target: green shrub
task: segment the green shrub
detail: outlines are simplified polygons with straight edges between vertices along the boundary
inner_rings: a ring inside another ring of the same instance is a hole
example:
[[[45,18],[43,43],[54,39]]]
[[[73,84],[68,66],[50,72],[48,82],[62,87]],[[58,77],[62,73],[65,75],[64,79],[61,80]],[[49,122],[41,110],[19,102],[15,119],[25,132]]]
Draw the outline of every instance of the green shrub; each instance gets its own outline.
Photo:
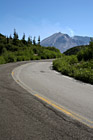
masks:
[[[0,56],[2,56],[1,60],[2,59],[1,61],[0,59],[0,63],[6,63],[19,61],[32,60],[48,59],[56,58],[61,57],[61,54],[59,50],[54,47],[43,47],[37,44],[33,45],[32,42],[29,42],[29,43],[24,39],[25,40],[20,40],[18,39],[18,35],[14,29],[14,37],[12,38],[11,36],[6,38],[6,37],[1,34],[0,35]]]
[[[6,62],[3,56],[0,56],[0,64],[5,64]]]
[[[54,52],[60,53],[60,50],[54,47],[47,47],[45,48]]]
[[[90,83],[93,84],[93,70],[91,69],[85,69],[87,68],[84,69],[80,68],[82,69],[77,69],[74,74],[74,76],[75,78],[84,82]]]
[[[84,49],[79,52],[78,51],[77,57],[79,61],[84,60],[85,61],[93,59],[93,46],[89,45],[88,47]]]
[[[73,55],[72,56],[68,56],[68,58],[69,64],[73,64],[72,65],[76,63],[78,63],[78,61],[77,56]]]
[[[33,56],[32,55],[31,60],[40,60],[42,58],[39,56]]]
[[[16,59],[17,57],[17,61],[23,61],[23,57],[21,56],[17,56]]]
[[[3,56],[5,60],[6,63],[12,62],[16,62],[16,58],[14,54],[11,52],[5,51],[7,52],[4,52]]]
[[[76,56],[67,56],[63,55],[61,59],[57,59],[53,61],[53,68],[58,71],[65,75],[73,77],[76,79],[81,80],[81,81],[93,84],[93,59],[92,59],[88,61],[80,61],[80,62],[78,61]]]
[[[0,56],[3,52],[4,44],[0,44]]]

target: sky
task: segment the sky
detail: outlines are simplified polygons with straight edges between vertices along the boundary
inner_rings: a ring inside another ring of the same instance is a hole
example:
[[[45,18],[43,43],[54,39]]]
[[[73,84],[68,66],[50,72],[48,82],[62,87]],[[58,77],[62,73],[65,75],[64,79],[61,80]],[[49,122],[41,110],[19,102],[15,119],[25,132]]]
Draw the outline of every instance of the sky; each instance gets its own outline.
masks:
[[[39,34],[41,38],[41,40],[55,33],[60,32],[68,34],[71,36],[77,35],[82,36],[88,36],[93,37],[93,0],[0,0],[0,33],[2,33],[4,35],[8,36],[11,34],[13,37],[14,28],[15,28],[17,33],[18,33],[20,40],[22,37],[24,32],[26,36],[27,39],[29,35],[30,36],[38,38]]]

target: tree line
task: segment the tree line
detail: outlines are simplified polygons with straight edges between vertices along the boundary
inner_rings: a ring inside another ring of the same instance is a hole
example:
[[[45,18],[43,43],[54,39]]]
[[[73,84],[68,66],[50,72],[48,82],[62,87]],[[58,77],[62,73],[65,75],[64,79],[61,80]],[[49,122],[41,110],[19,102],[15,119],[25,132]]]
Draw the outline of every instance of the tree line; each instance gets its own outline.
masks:
[[[36,37],[34,36],[32,40],[32,36],[29,36],[26,42],[26,39],[25,34],[24,32],[21,40],[23,43],[24,44],[26,45],[27,43],[30,44],[36,45],[40,45],[40,36],[38,36],[38,39],[36,43]],[[17,45],[19,38],[19,36],[17,32],[16,33],[16,29],[14,29],[13,37],[12,38],[11,33],[9,37],[7,35],[6,39],[7,37],[7,42],[8,44],[11,39],[13,40],[13,44],[16,45]]]
[[[25,34],[23,34],[22,39],[19,39],[18,33],[17,33],[15,29],[14,28],[13,38],[10,34],[9,38],[7,35],[7,37],[1,34],[0,35],[0,64],[4,64],[5,63],[21,61],[32,60],[46,59],[57,58],[61,57],[61,54],[59,50],[54,47],[44,47],[40,45],[40,35],[38,38],[37,43],[36,40],[35,36],[33,39],[29,36],[27,40],[25,38]]]

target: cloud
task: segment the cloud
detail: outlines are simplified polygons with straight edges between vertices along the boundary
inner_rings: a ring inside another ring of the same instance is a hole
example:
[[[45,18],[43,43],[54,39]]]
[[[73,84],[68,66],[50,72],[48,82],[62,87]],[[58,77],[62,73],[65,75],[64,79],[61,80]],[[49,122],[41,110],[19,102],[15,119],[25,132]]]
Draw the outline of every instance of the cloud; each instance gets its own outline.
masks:
[[[75,33],[72,29],[68,27],[69,35],[73,37],[75,34]]]

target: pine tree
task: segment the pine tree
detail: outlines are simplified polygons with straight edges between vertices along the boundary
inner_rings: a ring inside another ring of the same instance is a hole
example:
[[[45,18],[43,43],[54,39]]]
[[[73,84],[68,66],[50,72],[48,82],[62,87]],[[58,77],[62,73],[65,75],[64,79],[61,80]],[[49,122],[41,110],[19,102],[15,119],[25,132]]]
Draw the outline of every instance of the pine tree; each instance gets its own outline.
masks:
[[[29,36],[28,39],[28,44],[32,44],[32,37]]]
[[[90,40],[90,45],[93,46],[93,37],[91,37]]]
[[[18,44],[18,34],[16,33],[16,29],[14,29],[14,33],[13,36],[14,34],[13,39],[13,44],[16,45]]]
[[[25,33],[23,33],[22,41],[24,45],[25,43],[26,45],[25,34]]]
[[[16,33],[16,29],[14,29],[14,34],[12,35],[14,35],[13,39],[16,40],[18,39],[18,34]]]
[[[12,39],[12,37],[10,33],[9,39]]]
[[[6,39],[7,45],[9,42],[9,40],[8,35]]]
[[[33,44],[34,45],[36,45],[36,37],[34,35]]]
[[[23,40],[25,40],[25,33],[23,33],[22,41]]]
[[[38,45],[40,45],[40,36],[38,36]]]

